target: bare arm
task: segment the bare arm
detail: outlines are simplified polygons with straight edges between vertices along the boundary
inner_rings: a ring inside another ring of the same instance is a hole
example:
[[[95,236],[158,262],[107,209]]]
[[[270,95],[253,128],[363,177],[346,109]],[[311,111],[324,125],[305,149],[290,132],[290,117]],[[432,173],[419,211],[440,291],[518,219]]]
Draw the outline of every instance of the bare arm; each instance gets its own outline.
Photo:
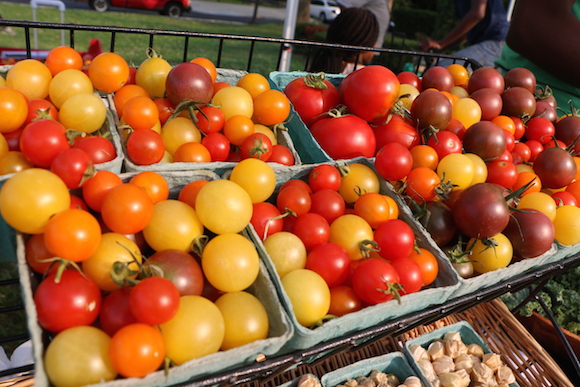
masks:
[[[466,34],[475,27],[485,16],[487,5],[487,0],[471,0],[471,6],[470,10],[448,34],[439,41],[428,39],[425,41],[421,42],[421,48],[426,51],[432,48],[438,50],[458,45],[466,41]]]
[[[515,7],[506,41],[510,48],[532,61],[545,70],[576,87],[580,87],[580,38],[580,22],[571,11],[575,0],[559,0],[555,1],[535,0],[518,0]]]

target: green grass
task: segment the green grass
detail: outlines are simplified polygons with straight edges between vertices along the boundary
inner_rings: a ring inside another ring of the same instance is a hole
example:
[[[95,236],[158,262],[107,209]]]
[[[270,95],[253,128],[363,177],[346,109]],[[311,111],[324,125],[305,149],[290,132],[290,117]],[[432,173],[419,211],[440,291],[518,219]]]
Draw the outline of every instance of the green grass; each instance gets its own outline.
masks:
[[[217,23],[175,19],[155,14],[116,12],[99,13],[92,10],[68,9],[64,14],[66,24],[73,24],[107,26],[116,26],[132,28],[152,28],[171,31],[188,31],[204,33],[224,33],[233,35],[282,38],[283,24],[253,24]],[[120,33],[116,35],[114,51],[122,55],[128,62],[138,66],[147,57],[146,52],[149,45],[149,34],[126,34]],[[246,71],[249,57],[250,42],[233,40],[226,40],[222,49],[222,57],[219,67]],[[266,74],[276,69],[279,45],[274,43],[259,43],[255,45],[250,71]],[[173,65],[183,61],[185,38],[177,36],[154,36],[153,48]],[[219,45],[219,39],[201,38],[190,38],[188,44],[188,50],[185,56],[187,60],[200,56],[206,57],[217,64]],[[81,51],[87,50],[90,39],[96,38],[101,40],[105,52],[110,50],[111,34],[91,31],[79,31],[74,33],[74,47]],[[32,20],[32,11],[29,5],[0,2],[0,8],[5,19],[22,20]],[[38,49],[49,49],[61,45],[61,34],[60,30],[38,29]],[[0,46],[21,48],[25,48],[25,36],[23,28],[13,28],[18,35],[14,36],[0,34]],[[46,22],[60,22],[61,14],[56,8],[38,7],[35,20]],[[303,59],[297,55],[293,55],[292,69],[301,69],[304,65]],[[65,32],[65,44],[69,45],[68,32]],[[34,45],[34,35],[30,34],[33,47]]]

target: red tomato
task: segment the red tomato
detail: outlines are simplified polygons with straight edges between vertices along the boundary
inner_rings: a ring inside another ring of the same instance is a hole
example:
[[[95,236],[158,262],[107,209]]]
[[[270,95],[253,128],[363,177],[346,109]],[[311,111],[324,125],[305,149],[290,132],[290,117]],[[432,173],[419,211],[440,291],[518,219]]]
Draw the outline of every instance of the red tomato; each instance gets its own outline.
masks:
[[[111,141],[103,137],[92,135],[81,137],[77,137],[72,147],[84,150],[89,156],[94,164],[99,164],[113,160],[117,157],[117,153],[115,147]]]
[[[198,129],[205,134],[208,134],[214,132],[218,132],[222,130],[224,126],[225,122],[225,116],[222,110],[217,107],[211,106],[203,106],[196,114],[197,122],[195,123]]]
[[[106,170],[100,170],[82,186],[82,197],[91,210],[98,212],[101,212],[104,195],[111,189],[119,185],[123,184],[123,182],[119,176],[113,172]]]
[[[59,122],[52,119],[43,119],[34,121],[27,125],[22,132],[20,138],[20,149],[24,156],[36,166],[49,169],[52,162],[58,153],[69,148],[70,148],[66,134],[66,128]]]
[[[261,240],[263,240],[268,236],[280,231],[282,231],[284,222],[279,209],[273,204],[269,202],[259,202],[253,204],[253,210],[250,222]]]
[[[517,169],[514,163],[512,162],[501,160],[497,160],[488,164],[488,174],[486,182],[498,184],[505,188],[510,188],[516,183],[518,175]]]
[[[160,134],[150,129],[141,129],[131,132],[128,138],[126,146],[127,150],[127,155],[132,162],[137,165],[149,165],[157,163],[162,159],[165,153],[165,145],[163,139]]]
[[[34,300],[38,316],[39,324],[45,329],[51,332],[56,333],[68,328],[81,325],[91,325],[98,317],[102,302],[100,289],[95,282],[74,269],[64,270],[57,283],[57,273],[49,274],[39,285],[34,294]]]
[[[281,212],[285,212],[289,211],[293,212],[296,217],[306,213],[310,211],[312,201],[308,190],[298,186],[288,186],[278,192],[276,203],[277,207]]]
[[[309,172],[308,183],[314,193],[322,189],[328,189],[338,191],[340,187],[341,181],[341,177],[340,172],[335,166],[328,164],[321,164],[311,168],[313,169]]]
[[[275,162],[282,165],[289,166],[295,165],[295,160],[294,156],[290,150],[285,146],[281,144],[273,145],[271,155],[268,161],[271,162]]]
[[[180,293],[176,286],[169,279],[157,276],[152,276],[144,279],[137,283],[131,292],[129,300],[129,305],[131,312],[139,322],[150,325],[158,325],[166,322],[175,316],[179,307]]]
[[[231,146],[230,142],[225,135],[220,132],[210,132],[201,139],[201,144],[205,146],[209,152],[211,156],[211,161],[216,162],[221,162],[226,161],[229,155],[231,150]]]
[[[284,92],[292,104],[298,114],[307,127],[311,127],[313,123],[322,118],[322,115],[338,105],[340,101],[338,90],[323,74],[309,74],[303,77],[295,79],[286,85]]]
[[[329,224],[337,218],[345,214],[346,210],[346,204],[343,197],[335,190],[327,189],[322,189],[311,194],[311,205],[310,212],[317,213],[323,216],[327,220]]]
[[[342,116],[321,119],[314,123],[310,129],[311,133],[322,148],[333,159],[349,159],[361,156],[369,158],[374,156],[376,148],[376,137],[370,125],[363,119],[355,115],[346,115]]]
[[[373,127],[376,139],[376,152],[385,145],[392,142],[396,142],[402,144],[408,149],[420,144],[421,142],[421,137],[415,128],[406,122],[399,114],[391,116],[393,117],[387,123]]]
[[[423,275],[420,266],[412,259],[408,257],[404,257],[393,260],[391,263],[399,275],[400,282],[399,282],[402,287],[401,295],[414,293],[420,291],[423,285]]]
[[[240,147],[241,157],[244,158],[255,158],[267,162],[271,156],[273,144],[268,136],[262,133],[254,133],[247,136],[242,142]]]
[[[395,294],[398,298],[398,292],[397,287],[400,281],[398,273],[394,267],[388,261],[378,258],[371,258],[365,260],[356,267],[352,274],[352,286],[357,296],[367,303],[374,305],[391,300]]]
[[[396,181],[404,179],[413,168],[413,157],[409,149],[400,143],[392,142],[384,145],[377,153],[375,159],[375,167],[379,175],[384,179],[388,181]]]
[[[420,91],[422,91],[422,83],[421,79],[416,73],[409,71],[403,71],[399,73],[398,72],[397,77],[398,79],[401,84],[409,84],[415,87]]]
[[[133,287],[123,287],[113,291],[107,296],[103,300],[99,318],[100,326],[109,336],[113,336],[119,329],[127,325],[137,322],[137,319],[134,317],[129,308],[129,297]]]
[[[542,117],[533,117],[526,122],[525,137],[529,140],[536,140],[543,144],[545,144],[552,140],[555,135],[555,127],[553,123],[546,118]]]
[[[382,122],[386,118],[399,95],[400,83],[396,76],[391,70],[384,66],[378,65],[370,65],[351,73],[344,78],[339,87],[339,92],[341,97],[341,101],[345,104],[349,112],[358,116],[367,122],[374,123]]]
[[[81,187],[86,181],[88,179],[94,175],[95,171],[91,160],[88,154],[81,149],[75,148],[70,148],[62,151],[56,155],[51,164],[50,169],[62,179],[69,189],[75,189]]]
[[[415,236],[411,227],[405,222],[399,219],[391,219],[380,223],[374,232],[374,239],[377,243],[379,248],[379,255],[388,260],[395,260],[401,258],[408,257],[411,253],[415,244]]]
[[[58,110],[53,103],[45,99],[38,99],[34,100],[28,101],[28,114],[23,125],[24,126],[28,125],[31,121],[45,118],[51,118],[54,120],[58,120]]]
[[[440,160],[449,154],[454,153],[462,153],[463,149],[462,142],[457,135],[449,131],[440,131],[429,138],[427,142],[427,145],[433,148],[437,153]]]
[[[311,249],[307,256],[305,267],[318,273],[325,280],[329,287],[340,285],[346,280],[350,273],[350,268],[351,260],[347,251],[341,246],[334,243],[326,242]]]
[[[297,216],[292,229],[294,234],[300,238],[306,247],[307,251],[311,251],[315,247],[321,244],[328,242],[330,235],[330,227],[328,222],[322,215],[311,212],[310,212]]]

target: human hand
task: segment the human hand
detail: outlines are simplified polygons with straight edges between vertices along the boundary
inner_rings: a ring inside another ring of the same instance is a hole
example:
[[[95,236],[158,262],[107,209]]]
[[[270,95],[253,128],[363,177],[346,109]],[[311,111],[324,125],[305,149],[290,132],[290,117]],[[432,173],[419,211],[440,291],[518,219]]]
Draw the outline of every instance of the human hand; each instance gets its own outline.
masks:
[[[425,39],[419,43],[422,51],[428,51],[432,49],[435,50],[440,50],[441,48],[440,44],[436,41],[431,39]]]

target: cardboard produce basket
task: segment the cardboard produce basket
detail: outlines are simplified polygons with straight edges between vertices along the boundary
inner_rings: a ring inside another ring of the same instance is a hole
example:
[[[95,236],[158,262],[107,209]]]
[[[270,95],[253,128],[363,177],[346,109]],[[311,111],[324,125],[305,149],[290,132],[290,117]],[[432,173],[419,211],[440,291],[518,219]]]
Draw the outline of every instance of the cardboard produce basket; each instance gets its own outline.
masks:
[[[296,166],[307,164],[323,162],[331,160],[330,157],[320,150],[314,139],[305,139],[301,134],[305,129],[304,123],[300,119],[292,107],[287,121],[284,125],[287,130],[276,130],[276,134],[278,143],[288,148],[294,156]],[[124,165],[124,171],[129,172],[134,172],[150,170],[158,172],[163,171],[171,171],[199,169],[217,170],[222,172],[235,166],[236,162],[187,163],[189,162],[165,163],[158,163],[150,165],[138,165],[132,162],[126,153],[126,149],[123,143]],[[239,79],[249,72],[245,71],[217,68],[217,82],[225,82],[231,85],[236,85]],[[114,108],[114,104],[109,102],[115,118],[117,126],[119,125],[118,117]],[[274,168],[282,167],[286,167],[276,163],[270,163]],[[296,146],[294,142],[296,140],[300,142],[300,146]],[[109,101],[113,97],[109,94]]]
[[[221,351],[196,359],[191,360],[181,365],[170,368],[167,376],[162,369],[142,378],[125,378],[99,384],[101,386],[158,386],[175,384],[210,376],[218,372],[223,372],[256,362],[277,354],[293,334],[293,328],[287,315],[277,297],[276,289],[265,266],[261,262],[260,271],[257,280],[246,290],[258,298],[267,310],[269,321],[269,331],[268,338],[225,351]],[[43,355],[50,336],[37,323],[37,314],[33,298],[34,291],[39,281],[39,275],[32,273],[26,262],[25,253],[26,236],[18,232],[17,239],[17,246],[18,266],[26,313],[28,329],[32,340],[35,364],[34,385],[39,386],[50,386],[44,367]],[[161,173],[168,182],[170,189],[170,198],[176,196],[182,186],[194,180],[214,180],[220,178],[215,172],[199,170],[201,171],[182,171]],[[138,172],[120,174],[123,181],[127,181]]]
[[[359,311],[333,319],[314,329],[310,329],[299,324],[293,311],[290,300],[282,286],[280,278],[273,263],[270,259],[262,242],[255,232],[251,235],[272,277],[282,303],[289,315],[294,327],[294,335],[283,348],[284,352],[308,348],[325,341],[342,337],[387,321],[391,321],[404,314],[422,310],[434,305],[443,304],[449,298],[459,285],[459,277],[448,261],[436,249],[431,239],[422,234],[417,232],[417,228],[412,224],[414,220],[408,216],[407,211],[399,205],[399,218],[410,224],[415,234],[418,246],[427,249],[436,256],[439,266],[439,273],[435,281],[429,286],[416,293],[402,295],[400,304],[395,300],[367,307]],[[319,164],[304,166],[299,170],[280,168],[276,169],[276,174],[279,186],[290,179],[306,179],[313,167]],[[372,163],[362,157],[345,161],[346,164],[360,163],[372,169]],[[388,195],[395,195],[384,180],[380,180],[380,193]],[[336,165],[335,161],[326,164]]]

